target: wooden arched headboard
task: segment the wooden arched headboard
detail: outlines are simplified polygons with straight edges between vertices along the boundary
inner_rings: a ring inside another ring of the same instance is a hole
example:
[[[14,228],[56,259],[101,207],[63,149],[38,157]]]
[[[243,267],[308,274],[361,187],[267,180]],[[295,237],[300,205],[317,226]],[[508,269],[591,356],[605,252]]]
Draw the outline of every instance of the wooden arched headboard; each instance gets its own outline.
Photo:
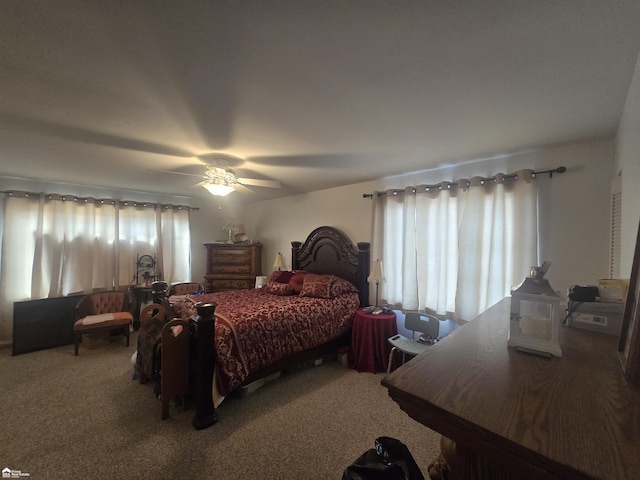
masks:
[[[369,286],[367,280],[370,267],[370,244],[366,242],[357,243],[357,246],[353,244],[347,235],[338,229],[327,226],[321,226],[312,231],[304,242],[295,241],[291,242],[292,248],[292,270],[303,270],[318,274],[332,274],[348,280],[358,288],[360,299],[360,306],[369,306]]]

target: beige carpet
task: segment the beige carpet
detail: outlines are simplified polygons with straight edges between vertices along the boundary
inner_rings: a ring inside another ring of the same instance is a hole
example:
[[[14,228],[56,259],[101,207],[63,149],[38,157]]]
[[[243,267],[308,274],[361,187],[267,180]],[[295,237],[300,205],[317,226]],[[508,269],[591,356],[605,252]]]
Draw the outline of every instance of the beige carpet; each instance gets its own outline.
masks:
[[[172,406],[170,420],[160,421],[160,404],[155,398],[149,385],[141,385],[131,379],[132,367],[130,359],[135,347],[127,348],[118,339],[107,346],[93,350],[81,348],[79,357],[73,356],[73,345],[11,357],[10,349],[0,349],[0,384],[3,402],[0,432],[0,467],[28,473],[30,479],[179,479],[340,479],[344,468],[373,445],[376,436],[395,437],[408,446],[426,477],[428,464],[439,452],[439,435],[412,420],[388,397],[386,389],[379,384],[383,376],[356,372],[334,362],[279,378],[243,399],[227,399],[218,410],[219,422],[206,430],[196,431],[192,426],[194,407],[185,412]],[[133,334],[132,345],[137,343]]]

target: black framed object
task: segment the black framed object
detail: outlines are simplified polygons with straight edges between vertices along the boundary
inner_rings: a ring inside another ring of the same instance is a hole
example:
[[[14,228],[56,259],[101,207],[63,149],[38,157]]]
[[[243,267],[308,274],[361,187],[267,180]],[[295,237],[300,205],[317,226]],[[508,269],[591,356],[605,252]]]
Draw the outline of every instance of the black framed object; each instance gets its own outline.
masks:
[[[640,224],[639,224],[628,290],[623,316],[622,326],[618,349],[619,355],[625,378],[633,384],[640,385],[640,283],[639,279],[640,269]]]

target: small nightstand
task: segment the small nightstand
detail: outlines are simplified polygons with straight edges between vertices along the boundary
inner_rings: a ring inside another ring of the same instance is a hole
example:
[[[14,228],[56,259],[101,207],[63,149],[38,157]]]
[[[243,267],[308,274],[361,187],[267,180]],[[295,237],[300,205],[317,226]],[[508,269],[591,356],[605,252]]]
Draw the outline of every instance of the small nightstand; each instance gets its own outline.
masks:
[[[350,366],[360,372],[381,373],[386,373],[391,346],[388,342],[388,338],[398,333],[395,313],[367,314],[362,309],[358,309],[355,315],[352,332],[352,357]]]

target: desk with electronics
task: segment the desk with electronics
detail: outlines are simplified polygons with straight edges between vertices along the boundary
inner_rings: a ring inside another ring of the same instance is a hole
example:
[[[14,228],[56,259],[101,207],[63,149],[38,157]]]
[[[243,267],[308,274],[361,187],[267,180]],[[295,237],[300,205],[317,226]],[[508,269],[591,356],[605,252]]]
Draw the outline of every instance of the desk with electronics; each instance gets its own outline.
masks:
[[[510,298],[507,297],[427,351],[385,377],[382,383],[402,409],[415,420],[455,441],[456,449],[453,473],[456,479],[524,480],[529,479],[640,479],[640,389],[626,382],[617,353],[618,337],[580,329],[561,327],[558,335],[563,357],[545,358],[518,352],[507,344],[510,325]]]

